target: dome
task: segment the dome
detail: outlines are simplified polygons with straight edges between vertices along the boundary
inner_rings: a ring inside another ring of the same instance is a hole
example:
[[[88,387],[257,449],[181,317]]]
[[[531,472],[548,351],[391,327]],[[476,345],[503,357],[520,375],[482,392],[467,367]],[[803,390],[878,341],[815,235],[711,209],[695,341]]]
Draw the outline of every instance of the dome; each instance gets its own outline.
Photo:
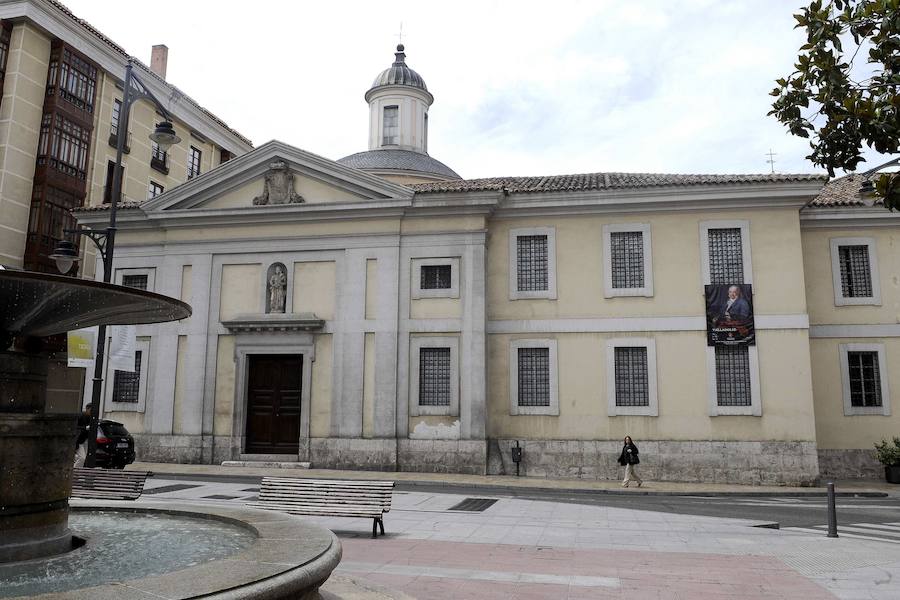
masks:
[[[369,92],[377,88],[387,86],[406,86],[422,90],[428,94],[427,87],[422,77],[415,71],[406,65],[405,60],[404,46],[400,43],[395,54],[396,59],[390,68],[384,70],[374,80]]]
[[[413,176],[419,174],[431,178],[436,178],[444,180],[461,179],[459,175],[443,163],[423,153],[398,149],[379,149],[358,153],[339,159],[337,162],[346,166],[367,171],[391,171],[406,172]]]

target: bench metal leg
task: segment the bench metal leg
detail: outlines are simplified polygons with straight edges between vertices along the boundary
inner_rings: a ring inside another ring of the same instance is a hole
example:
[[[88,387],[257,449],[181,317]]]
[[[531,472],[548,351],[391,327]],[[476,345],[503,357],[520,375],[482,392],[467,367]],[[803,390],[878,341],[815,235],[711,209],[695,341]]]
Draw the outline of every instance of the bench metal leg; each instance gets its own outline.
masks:
[[[385,535],[385,532],[382,519],[377,517],[373,519],[373,523],[372,538],[376,538],[378,534],[379,527],[381,535]]]

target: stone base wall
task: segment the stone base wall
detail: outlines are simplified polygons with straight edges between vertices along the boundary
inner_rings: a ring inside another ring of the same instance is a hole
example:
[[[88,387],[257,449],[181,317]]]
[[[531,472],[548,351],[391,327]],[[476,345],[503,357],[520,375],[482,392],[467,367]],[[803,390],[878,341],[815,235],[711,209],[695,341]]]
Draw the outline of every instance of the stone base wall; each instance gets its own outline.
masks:
[[[874,449],[819,449],[818,454],[821,479],[884,479],[884,466],[875,459]]]
[[[176,463],[199,464],[203,462],[202,443],[203,437],[198,435],[170,435],[148,434],[132,434],[135,443],[136,461]]]
[[[819,472],[818,457],[815,442],[652,441],[634,440],[640,451],[641,462],[637,471],[645,480],[756,485],[815,485]],[[624,470],[617,462],[622,446],[620,441],[518,440],[523,449],[520,469],[523,476],[537,477],[612,480],[623,478]],[[511,459],[511,447],[515,446],[515,440],[498,440],[505,475],[515,474],[516,468]]]
[[[439,473],[455,473],[485,475],[487,467],[487,440],[429,440],[403,439],[398,441],[398,463],[400,471]]]
[[[310,438],[310,460],[312,468],[382,471],[397,471],[397,440],[393,439],[331,438]]]

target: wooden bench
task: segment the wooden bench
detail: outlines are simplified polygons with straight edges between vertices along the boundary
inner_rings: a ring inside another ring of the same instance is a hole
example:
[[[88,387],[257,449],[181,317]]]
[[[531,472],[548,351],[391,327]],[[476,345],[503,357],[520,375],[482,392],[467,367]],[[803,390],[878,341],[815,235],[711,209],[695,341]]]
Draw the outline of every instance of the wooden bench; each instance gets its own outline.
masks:
[[[113,469],[89,468],[74,467],[73,471],[71,496],[80,498],[114,500],[135,500],[142,494],[146,479],[151,473],[147,471],[129,471]]]
[[[377,537],[378,528],[384,536],[383,513],[390,511],[391,498],[394,482],[388,481],[319,480],[273,477],[265,477],[261,484],[258,501],[246,503],[253,507],[301,515],[318,516],[364,517],[373,519],[372,538]]]

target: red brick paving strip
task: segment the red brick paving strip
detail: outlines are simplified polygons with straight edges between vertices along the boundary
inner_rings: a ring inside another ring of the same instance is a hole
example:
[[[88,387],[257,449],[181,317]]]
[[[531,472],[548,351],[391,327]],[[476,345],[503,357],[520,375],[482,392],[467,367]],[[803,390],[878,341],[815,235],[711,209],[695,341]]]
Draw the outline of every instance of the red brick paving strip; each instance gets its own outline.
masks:
[[[485,600],[589,599],[656,600],[803,600],[836,599],[834,595],[773,557],[594,549],[581,549],[434,541],[411,539],[370,539],[346,538],[341,540],[344,551],[342,563],[353,576],[397,590],[423,600],[460,599]],[[465,569],[483,572],[504,572],[534,575],[608,577],[619,578],[620,587],[615,588],[547,583],[515,583],[428,576],[429,566],[448,569]],[[406,570],[405,574],[378,573],[376,569],[387,564],[395,570]],[[372,567],[369,573],[359,569],[365,565]]]

